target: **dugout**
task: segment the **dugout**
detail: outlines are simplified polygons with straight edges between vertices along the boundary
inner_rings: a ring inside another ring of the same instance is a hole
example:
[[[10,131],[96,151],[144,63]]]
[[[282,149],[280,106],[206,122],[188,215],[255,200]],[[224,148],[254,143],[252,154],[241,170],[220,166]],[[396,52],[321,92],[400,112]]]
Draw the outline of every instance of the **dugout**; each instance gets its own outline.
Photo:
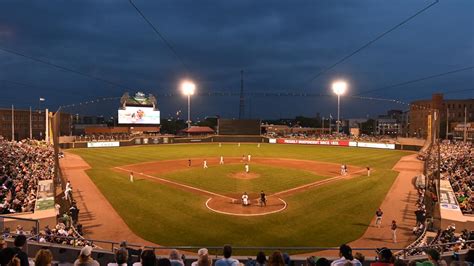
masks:
[[[259,135],[261,134],[260,130],[261,126],[261,120],[253,119],[242,119],[238,120],[232,119],[218,119],[217,132],[218,135]]]

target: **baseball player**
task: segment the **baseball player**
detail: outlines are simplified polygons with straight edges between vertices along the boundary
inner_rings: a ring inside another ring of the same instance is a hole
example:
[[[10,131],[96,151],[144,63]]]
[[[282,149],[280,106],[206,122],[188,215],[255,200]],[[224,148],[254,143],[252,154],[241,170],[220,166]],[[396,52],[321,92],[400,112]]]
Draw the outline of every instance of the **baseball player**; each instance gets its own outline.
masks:
[[[262,206],[266,206],[266,196],[263,190],[262,190],[260,194],[260,204],[261,208]]]
[[[376,211],[375,215],[376,213],[376,218],[375,225],[379,228],[380,228],[382,220],[383,213],[381,209],[380,208]]]
[[[249,173],[249,164],[246,163],[245,166],[245,172],[248,173]]]
[[[246,192],[244,192],[244,194],[242,196],[242,204],[243,206],[247,206],[250,205],[250,201],[248,196]]]
[[[133,172],[130,172],[130,177],[129,175],[130,181],[132,184],[134,181],[134,176]]]
[[[260,148],[260,143],[258,143],[257,147]]]
[[[247,157],[248,162],[250,162],[251,159],[251,155],[249,153]]]
[[[204,160],[203,164],[203,168],[206,169],[208,168],[207,161],[208,160]]]
[[[222,165],[224,164],[224,157],[222,156],[220,156],[220,159],[219,164]]]
[[[370,177],[371,170],[369,166],[367,166],[366,170],[367,168],[367,176]]]

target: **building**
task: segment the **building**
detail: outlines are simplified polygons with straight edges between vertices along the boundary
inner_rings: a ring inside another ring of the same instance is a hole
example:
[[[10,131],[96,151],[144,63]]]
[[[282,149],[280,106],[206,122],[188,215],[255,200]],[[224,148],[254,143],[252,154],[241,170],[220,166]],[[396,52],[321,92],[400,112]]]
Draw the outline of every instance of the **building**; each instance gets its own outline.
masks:
[[[212,128],[205,126],[192,126],[189,128],[187,128],[181,131],[182,134],[186,134],[190,136],[203,136],[214,135],[215,133],[215,132]]]
[[[46,115],[44,110],[36,110],[6,109],[0,109],[0,135],[7,139],[12,140],[12,130],[13,132],[15,140],[30,138],[30,132],[32,138],[40,140],[45,139],[46,131]],[[71,134],[71,115],[64,113],[59,113],[60,125],[59,129],[61,137],[62,136]]]
[[[377,134],[382,135],[386,135],[397,136],[402,134],[402,129],[403,111],[399,110],[389,110],[386,115],[380,115],[377,120]]]
[[[409,122],[408,131],[410,136],[417,137],[428,138],[429,126],[434,126],[431,128],[437,128],[439,125],[439,135],[441,138],[452,137],[454,128],[459,123],[464,123],[465,118],[468,123],[474,121],[474,99],[444,99],[443,94],[439,93],[432,95],[432,100],[420,100],[412,102],[410,108]],[[440,118],[437,124],[434,124],[435,110],[439,111],[435,114]],[[431,116],[430,122],[428,121]]]

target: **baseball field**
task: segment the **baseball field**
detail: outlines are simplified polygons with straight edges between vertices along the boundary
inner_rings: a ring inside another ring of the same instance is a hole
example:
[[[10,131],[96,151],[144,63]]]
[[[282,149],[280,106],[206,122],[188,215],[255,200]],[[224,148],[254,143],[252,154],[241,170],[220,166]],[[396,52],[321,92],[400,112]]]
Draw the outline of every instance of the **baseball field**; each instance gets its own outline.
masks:
[[[392,168],[401,157],[411,153],[402,151],[341,147],[263,144],[259,147],[255,144],[215,144],[163,145],[140,146],[112,148],[77,149],[70,151],[80,156],[92,167],[86,172],[92,180],[131,229],[142,238],[160,245],[172,246],[176,245],[217,246],[229,243],[235,246],[334,246],[357,239],[363,234],[370,222],[376,209],[384,199],[397,174]],[[244,207],[240,203],[240,197],[245,191],[250,195],[251,206]],[[268,200],[266,207],[260,207],[257,199],[262,190],[266,193]],[[340,175],[340,164],[348,165],[348,175]],[[371,167],[371,176],[367,176],[366,166]],[[134,176],[134,183],[130,182],[130,171]],[[220,156],[224,157],[224,164],[219,164]],[[249,165],[249,173],[245,173],[245,164]],[[204,159],[208,164],[208,169],[203,168]]]

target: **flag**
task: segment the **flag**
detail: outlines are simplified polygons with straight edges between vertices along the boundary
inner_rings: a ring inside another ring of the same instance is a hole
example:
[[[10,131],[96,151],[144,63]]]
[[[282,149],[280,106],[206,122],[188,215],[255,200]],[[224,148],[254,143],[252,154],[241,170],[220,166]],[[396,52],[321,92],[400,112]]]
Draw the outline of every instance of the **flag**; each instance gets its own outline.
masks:
[[[40,96],[39,101],[43,102],[44,100],[45,102],[45,98],[41,97]]]

